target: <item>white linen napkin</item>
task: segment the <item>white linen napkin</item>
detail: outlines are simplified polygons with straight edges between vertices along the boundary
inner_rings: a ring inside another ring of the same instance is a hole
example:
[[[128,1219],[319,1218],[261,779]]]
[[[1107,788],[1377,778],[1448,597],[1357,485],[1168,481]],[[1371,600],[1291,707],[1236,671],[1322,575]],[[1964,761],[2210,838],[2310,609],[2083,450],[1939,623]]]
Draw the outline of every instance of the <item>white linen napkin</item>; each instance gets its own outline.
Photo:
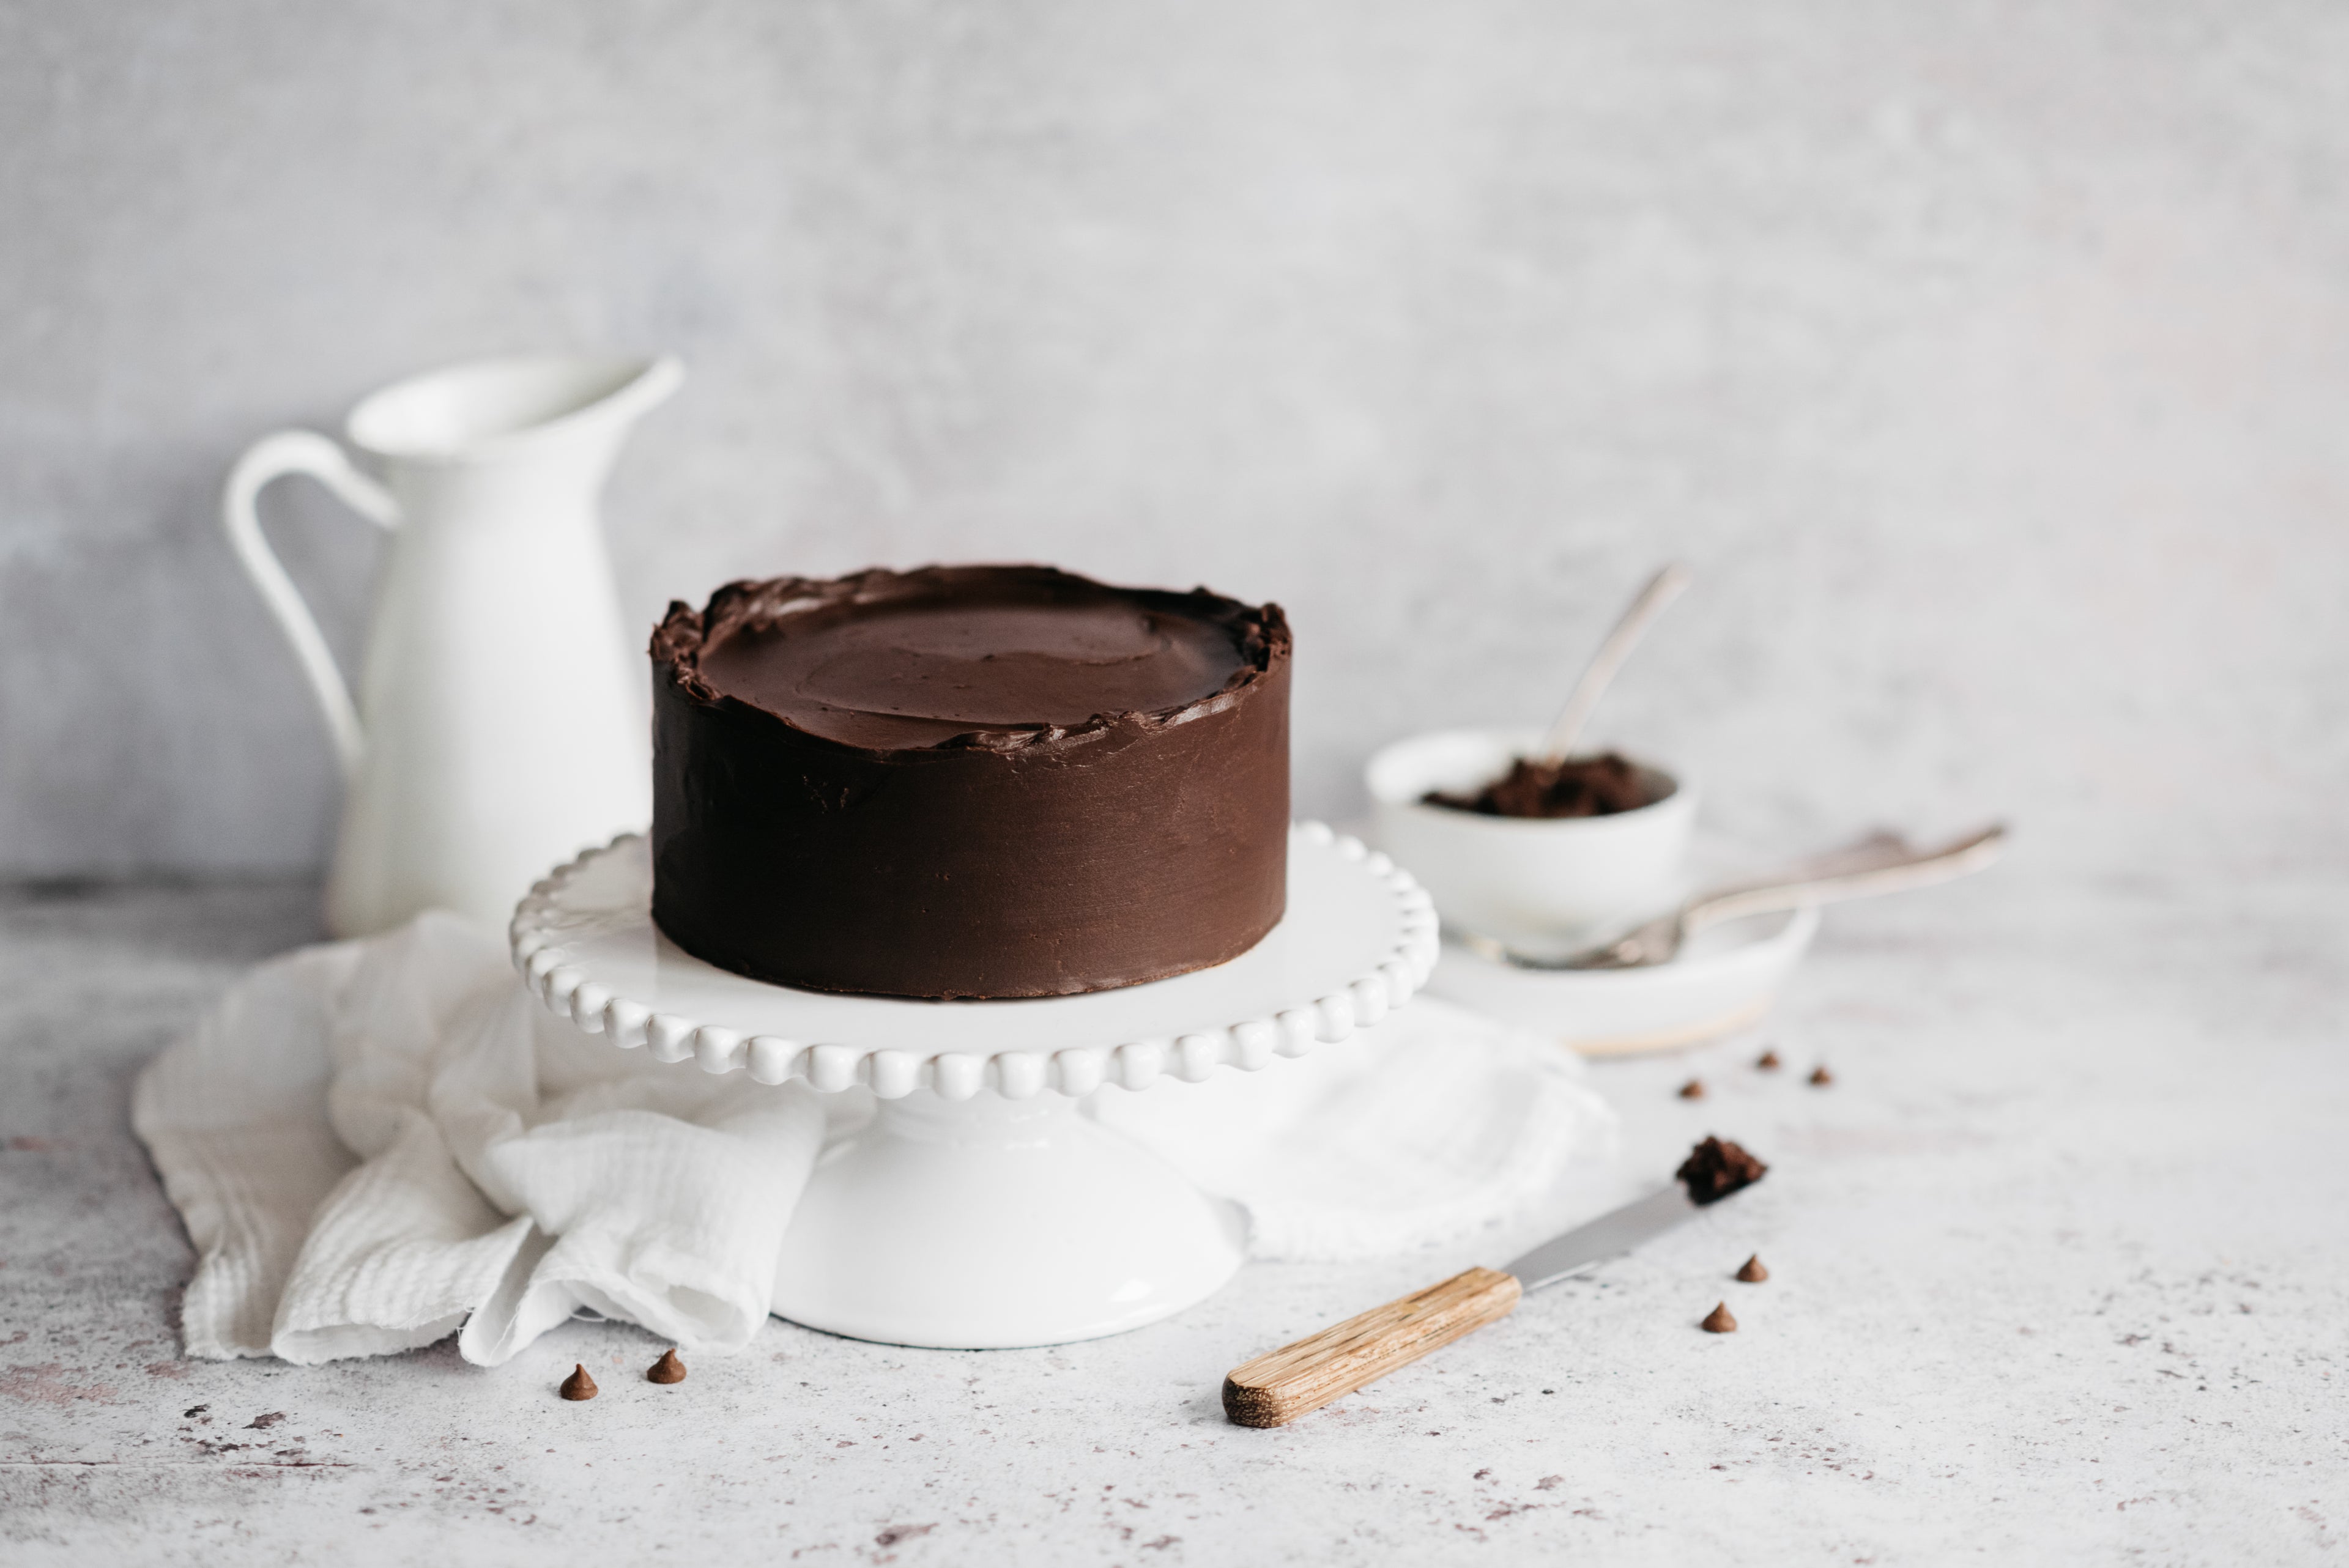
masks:
[[[740,1349],[767,1315],[781,1235],[831,1125],[852,1125],[871,1102],[862,1090],[833,1097],[619,1050],[544,1011],[512,975],[502,943],[452,916],[430,913],[385,937],[308,948],[258,965],[138,1079],[132,1117],[201,1256],[181,1310],[186,1353],[210,1358],[273,1355],[300,1365],[416,1347],[455,1333],[466,1360],[495,1366],[581,1309],[636,1323],[692,1352]],[[1516,1216],[1551,1188],[1570,1160],[1612,1151],[1613,1113],[1577,1080],[1579,1064],[1554,1046],[1424,997],[1358,1039],[1250,1074],[1098,1096],[1096,1114],[1249,1210],[1256,1256],[1346,1258],[1447,1241]]]

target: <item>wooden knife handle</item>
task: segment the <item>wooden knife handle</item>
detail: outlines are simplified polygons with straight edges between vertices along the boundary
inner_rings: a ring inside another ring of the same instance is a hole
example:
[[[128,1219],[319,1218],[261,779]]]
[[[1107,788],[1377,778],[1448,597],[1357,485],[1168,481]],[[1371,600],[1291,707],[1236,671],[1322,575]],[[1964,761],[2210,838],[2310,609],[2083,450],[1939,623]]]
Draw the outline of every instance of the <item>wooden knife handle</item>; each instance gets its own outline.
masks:
[[[1513,1274],[1475,1266],[1441,1283],[1366,1312],[1249,1361],[1229,1373],[1223,1386],[1223,1405],[1232,1423],[1266,1429],[1282,1425],[1509,1314],[1521,1299],[1522,1286]]]

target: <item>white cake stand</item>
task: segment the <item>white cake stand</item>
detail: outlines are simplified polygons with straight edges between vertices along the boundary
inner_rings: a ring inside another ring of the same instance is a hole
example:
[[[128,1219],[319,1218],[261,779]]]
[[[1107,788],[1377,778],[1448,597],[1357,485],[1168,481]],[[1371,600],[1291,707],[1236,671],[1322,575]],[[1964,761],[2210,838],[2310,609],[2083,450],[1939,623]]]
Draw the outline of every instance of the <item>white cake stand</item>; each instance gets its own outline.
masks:
[[[1252,1071],[1375,1023],[1423,984],[1438,955],[1437,923],[1428,896],[1386,857],[1316,822],[1291,830],[1286,918],[1254,950],[1219,967],[1141,985],[1067,997],[978,1002],[933,1002],[804,992],[740,977],[683,953],[651,923],[647,846],[629,834],[557,870],[518,906],[511,934],[515,965],[550,1007],[618,1045],[776,1085],[799,1078],[825,1092],[866,1087],[881,1103],[873,1122],[826,1150],[794,1212],[783,1243],[773,1307],[792,1321],[853,1337],[929,1347],[995,1348],[1063,1343],[1128,1330],[1166,1316],[1218,1289],[1245,1256],[1245,1222],[1234,1206],[1201,1191],[1160,1158],[1081,1113],[1081,1100],[1107,1087],[1141,1091],[1167,1076],[1197,1082],[1226,1065]]]

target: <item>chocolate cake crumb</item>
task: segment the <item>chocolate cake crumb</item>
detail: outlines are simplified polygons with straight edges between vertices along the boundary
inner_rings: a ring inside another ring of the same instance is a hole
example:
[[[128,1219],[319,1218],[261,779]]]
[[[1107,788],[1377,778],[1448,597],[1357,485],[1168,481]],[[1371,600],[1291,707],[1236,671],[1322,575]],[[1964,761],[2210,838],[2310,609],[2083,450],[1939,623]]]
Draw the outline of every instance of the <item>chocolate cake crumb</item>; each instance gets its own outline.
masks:
[[[687,1368],[678,1357],[675,1349],[671,1348],[664,1352],[660,1358],[649,1367],[646,1374],[647,1379],[656,1384],[671,1385],[682,1382],[687,1377]]]
[[[1778,1069],[1782,1065],[1781,1059],[1774,1048],[1766,1048],[1754,1064],[1759,1070],[1771,1071]]]
[[[1526,819],[1565,819],[1610,815],[1644,807],[1665,797],[1654,791],[1651,778],[1619,754],[1609,752],[1597,756],[1573,758],[1556,763],[1523,758],[1514,760],[1506,775],[1470,793],[1427,792],[1422,803],[1486,815]]]
[[[1816,1068],[1806,1080],[1814,1087],[1826,1087],[1831,1085],[1834,1081],[1833,1076],[1825,1066],[1821,1065]]]
[[[1707,1333],[1721,1334],[1735,1332],[1739,1326],[1723,1303],[1718,1305],[1702,1322],[1700,1326]]]
[[[1748,1258],[1733,1276],[1740,1282],[1752,1284],[1766,1282],[1770,1278],[1769,1271],[1755,1253]]]
[[[1705,1090],[1701,1079],[1692,1078],[1677,1091],[1680,1098],[1692,1100],[1704,1098]]]
[[[594,1398],[600,1390],[581,1364],[575,1364],[574,1373],[564,1379],[559,1389],[562,1398],[567,1400],[579,1401]]]
[[[1734,1143],[1709,1136],[1695,1147],[1675,1173],[1676,1179],[1685,1183],[1691,1201],[1700,1205],[1714,1202],[1761,1179],[1767,1170],[1766,1165]]]

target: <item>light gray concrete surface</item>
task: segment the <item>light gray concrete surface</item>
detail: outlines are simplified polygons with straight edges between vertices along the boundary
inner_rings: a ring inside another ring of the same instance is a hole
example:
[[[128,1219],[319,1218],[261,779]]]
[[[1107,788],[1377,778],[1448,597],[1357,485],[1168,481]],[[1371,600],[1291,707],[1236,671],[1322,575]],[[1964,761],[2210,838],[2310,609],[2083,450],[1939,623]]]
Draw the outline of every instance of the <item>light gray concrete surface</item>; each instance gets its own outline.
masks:
[[[751,1352],[657,1390],[630,1376],[659,1348],[627,1328],[570,1325],[494,1374],[439,1353],[308,1370],[180,1361],[173,1326],[187,1247],[125,1123],[129,1076],[243,966],[313,932],[306,882],[30,888],[0,899],[0,1561],[626,1563],[726,1555],[819,1563],[1651,1561],[2332,1561],[2349,1513],[2349,10],[2317,0],[1975,0],[1951,5],[1065,3],[0,4],[0,876],[306,872],[336,808],[324,735],[216,533],[215,486],[242,444],[285,423],[324,425],[384,379],[476,352],[568,346],[678,349],[694,378],[640,433],[614,483],[608,522],[634,614],[736,574],[1008,556],[1283,600],[1299,628],[1299,804],[1344,817],[1371,746],[1431,724],[1545,717],[1608,614],[1667,553],[1702,573],[1610,698],[1599,728],[1701,772],[1714,827],[1765,854],[1889,820],[1925,830],[2004,813],[2022,830],[2014,862],[1982,882],[1835,917],[1770,1036],[1832,1089],[1746,1070],[1754,1043],[1596,1069],[1628,1124],[1621,1168],[1557,1195],[1561,1223],[1593,1211],[1715,1129],[1774,1159],[1772,1178],[1723,1212],[1320,1417],[1269,1435],[1221,1424],[1216,1380],[1245,1356],[1526,1239],[1359,1267],[1253,1266],[1215,1301],[1143,1334],[1049,1352],[942,1356],[852,1344],[772,1324]],[[346,651],[366,611],[367,542],[326,501],[288,486],[265,510]],[[606,1389],[584,1407],[552,1395],[574,1358]],[[1745,1327],[1713,1338],[1692,1324],[1726,1296]],[[1759,1288],[1725,1278],[1755,1248],[1776,1273]]]
[[[373,385],[456,356],[548,345],[678,349],[694,379],[640,434],[610,495],[609,522],[636,617],[736,574],[1008,556],[1284,600],[1299,628],[1299,804],[1343,815],[1371,745],[1432,723],[1545,717],[1612,607],[1667,552],[1703,574],[1624,680],[1600,727],[1702,769],[1729,825],[1792,846],[1880,819],[1921,824],[2012,812],[2050,862],[2116,872],[2147,858],[2222,873],[2349,862],[2338,794],[2349,781],[2349,11],[2326,0],[1970,0],[1951,4],[1311,0],[699,3],[0,1],[0,872],[294,870],[318,862],[336,803],[324,735],[212,521],[216,484],[241,445],[277,425],[327,423]],[[346,648],[366,609],[364,531],[293,484],[267,510]]]
[[[463,1366],[449,1349],[309,1369],[179,1359],[172,1305],[191,1260],[124,1120],[128,1078],[241,965],[304,934],[310,892],[298,885],[17,894],[0,910],[0,1557],[12,1564],[771,1562],[816,1563],[2320,1563],[2338,1560],[2349,1522],[2349,1170],[2339,1135],[2349,1116],[2349,971],[2336,882],[2082,883],[2002,872],[1931,895],[1839,913],[1769,1032],[1790,1070],[1753,1071],[1754,1041],[1594,1069],[1627,1121],[1621,1166],[1557,1195],[1562,1223],[1660,1174],[1705,1130],[1741,1138],[1775,1163],[1763,1184],[1595,1278],[1539,1294],[1502,1324],[1287,1429],[1252,1433],[1223,1423],[1219,1376],[1254,1352],[1475,1261],[1504,1262],[1526,1236],[1361,1266],[1251,1265],[1220,1295],[1162,1326],[1095,1344],[1018,1353],[924,1353],[833,1339],[773,1321],[744,1356],[696,1361],[686,1384],[660,1389],[636,1377],[660,1347],[633,1328],[571,1324],[495,1372]],[[589,1365],[605,1391],[577,1406],[554,1394],[574,1360]],[[1726,1298],[1743,1326],[1714,1337],[1694,1325]],[[1756,1250],[1774,1273],[1758,1287],[1728,1277]],[[1701,1103],[1672,1092],[1692,1072],[1711,1087]]]

